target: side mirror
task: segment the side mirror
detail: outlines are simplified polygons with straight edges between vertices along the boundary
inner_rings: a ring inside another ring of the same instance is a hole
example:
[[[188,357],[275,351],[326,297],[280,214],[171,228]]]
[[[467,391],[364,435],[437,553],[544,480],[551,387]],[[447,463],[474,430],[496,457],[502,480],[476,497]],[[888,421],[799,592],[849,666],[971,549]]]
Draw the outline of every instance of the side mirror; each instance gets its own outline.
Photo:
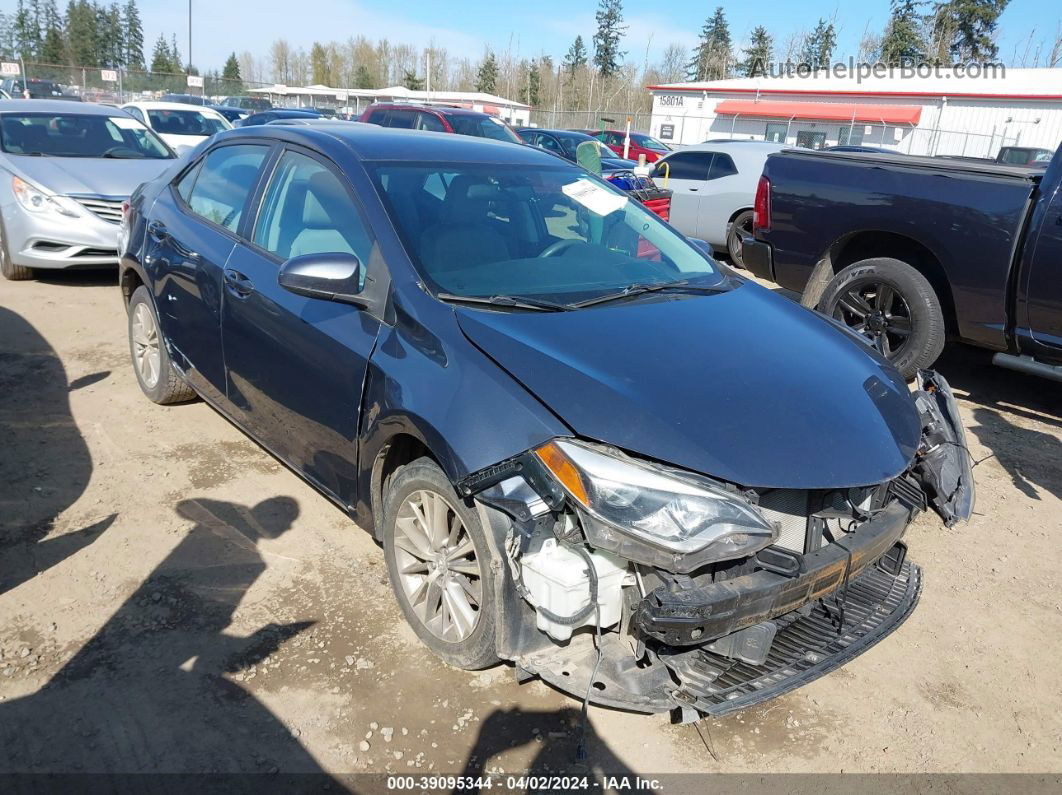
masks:
[[[281,266],[278,276],[279,285],[290,292],[310,298],[360,305],[365,304],[358,296],[362,289],[361,279],[362,267],[359,259],[352,254],[342,253],[305,254],[291,258]]]
[[[713,247],[706,240],[689,237],[688,240],[694,247],[700,250],[710,258],[715,259],[716,257]]]

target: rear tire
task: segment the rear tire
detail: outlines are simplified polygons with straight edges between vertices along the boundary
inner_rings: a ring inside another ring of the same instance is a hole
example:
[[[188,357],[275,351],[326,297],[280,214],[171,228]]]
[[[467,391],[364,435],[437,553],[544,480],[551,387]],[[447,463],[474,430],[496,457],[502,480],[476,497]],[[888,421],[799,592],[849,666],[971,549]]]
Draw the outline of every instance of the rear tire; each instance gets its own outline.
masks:
[[[896,259],[883,257],[863,260],[844,268],[827,285],[817,307],[819,311],[844,323],[870,340],[876,349],[892,363],[906,380],[913,380],[918,370],[931,366],[941,353],[946,339],[946,329],[940,300],[929,281],[909,264]]]
[[[183,379],[172,363],[160,332],[157,314],[148,289],[142,285],[133,292],[128,307],[128,328],[130,351],[133,367],[139,386],[146,396],[156,404],[165,405],[190,401],[196,397],[195,392]]]
[[[423,643],[445,663],[467,670],[477,670],[498,663],[495,642],[494,552],[476,510],[467,506],[458,496],[440,466],[425,456],[400,469],[386,485],[382,539],[389,577],[398,602],[407,621]]]
[[[34,272],[31,268],[15,264],[12,259],[10,253],[7,243],[6,230],[0,220],[0,272],[7,279],[12,281],[27,280],[34,278]]]
[[[752,235],[752,226],[754,214],[752,210],[746,210],[737,215],[728,227],[727,238],[727,247],[730,259],[733,265],[744,270],[745,266],[742,258],[741,245],[741,238],[739,232],[743,231],[748,235]]]

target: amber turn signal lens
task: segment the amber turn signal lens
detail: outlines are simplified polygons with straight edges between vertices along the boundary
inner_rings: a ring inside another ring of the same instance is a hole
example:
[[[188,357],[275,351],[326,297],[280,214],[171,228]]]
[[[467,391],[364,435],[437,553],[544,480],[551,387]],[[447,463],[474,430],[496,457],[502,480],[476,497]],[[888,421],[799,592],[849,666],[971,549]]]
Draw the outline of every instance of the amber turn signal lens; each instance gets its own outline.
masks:
[[[589,507],[589,499],[581,476],[577,468],[559,447],[554,442],[549,442],[534,450],[535,454],[572,496],[585,507]]]

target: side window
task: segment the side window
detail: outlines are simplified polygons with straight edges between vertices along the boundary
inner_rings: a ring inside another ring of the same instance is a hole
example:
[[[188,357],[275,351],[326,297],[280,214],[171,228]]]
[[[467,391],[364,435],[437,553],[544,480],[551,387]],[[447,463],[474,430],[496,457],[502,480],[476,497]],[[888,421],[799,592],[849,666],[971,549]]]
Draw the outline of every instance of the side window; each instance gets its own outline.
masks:
[[[417,129],[429,131],[445,132],[445,128],[440,119],[433,114],[424,112],[418,114],[418,122]]]
[[[189,202],[192,189],[193,188],[204,161],[200,160],[197,164],[180,177],[176,184],[176,189],[186,204]]]
[[[702,181],[707,179],[713,156],[712,152],[680,152],[667,157],[664,162],[670,165],[670,178]],[[666,170],[660,164],[654,170],[653,175],[663,177]]]
[[[256,181],[262,164],[269,150],[265,145],[234,145],[221,147],[209,153],[198,170],[198,175],[187,196],[186,202],[191,211],[207,220],[233,231],[237,229],[247,199]],[[178,186],[179,193],[183,184]]]
[[[549,135],[543,134],[538,135],[537,145],[546,150],[558,154],[563,155],[564,153],[563,149],[556,139]]]
[[[255,243],[283,260],[307,254],[332,253],[348,253],[356,255],[365,266],[368,262],[372,246],[372,238],[343,182],[330,170],[313,158],[294,152],[287,152],[280,159],[266,194],[253,237]]]
[[[382,126],[388,126],[389,112],[386,110],[378,109],[371,112],[368,119],[368,123],[370,123]]]
[[[127,113],[142,123],[146,124],[144,115],[139,108],[134,107],[130,107],[125,109],[126,113]]]
[[[709,169],[708,179],[711,180],[733,175],[738,173],[731,156],[721,153],[715,153]]]
[[[418,113],[410,110],[390,110],[388,121],[385,126],[404,129],[414,129],[417,119]]]
[[[622,147],[624,136],[611,132],[606,134],[605,143],[610,146],[618,146]]]

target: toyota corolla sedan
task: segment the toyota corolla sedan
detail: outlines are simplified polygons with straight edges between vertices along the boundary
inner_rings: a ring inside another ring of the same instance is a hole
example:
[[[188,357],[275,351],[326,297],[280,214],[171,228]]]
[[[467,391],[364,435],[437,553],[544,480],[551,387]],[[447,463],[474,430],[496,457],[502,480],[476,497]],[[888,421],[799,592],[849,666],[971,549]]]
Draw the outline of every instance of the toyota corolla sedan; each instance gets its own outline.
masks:
[[[29,279],[37,269],[114,266],[119,261],[117,240],[123,204],[139,184],[152,179],[175,162],[175,154],[144,125],[115,108],[89,104],[74,104],[59,100],[0,100],[0,271],[7,279]]]
[[[680,721],[731,711],[793,689],[854,657],[896,628],[915,606],[923,579],[902,538],[912,517],[931,506],[949,525],[970,516],[974,486],[953,398],[943,377],[923,371],[914,390],[856,334],[730,272],[617,188],[578,167],[533,148],[462,136],[340,124],[244,128],[219,134],[183,167],[138,189],[126,216],[121,278],[134,372],[146,397],[162,404],[203,398],[380,540],[397,603],[421,641],[444,661],[471,670],[507,660],[582,699],[642,712],[673,711]]]

